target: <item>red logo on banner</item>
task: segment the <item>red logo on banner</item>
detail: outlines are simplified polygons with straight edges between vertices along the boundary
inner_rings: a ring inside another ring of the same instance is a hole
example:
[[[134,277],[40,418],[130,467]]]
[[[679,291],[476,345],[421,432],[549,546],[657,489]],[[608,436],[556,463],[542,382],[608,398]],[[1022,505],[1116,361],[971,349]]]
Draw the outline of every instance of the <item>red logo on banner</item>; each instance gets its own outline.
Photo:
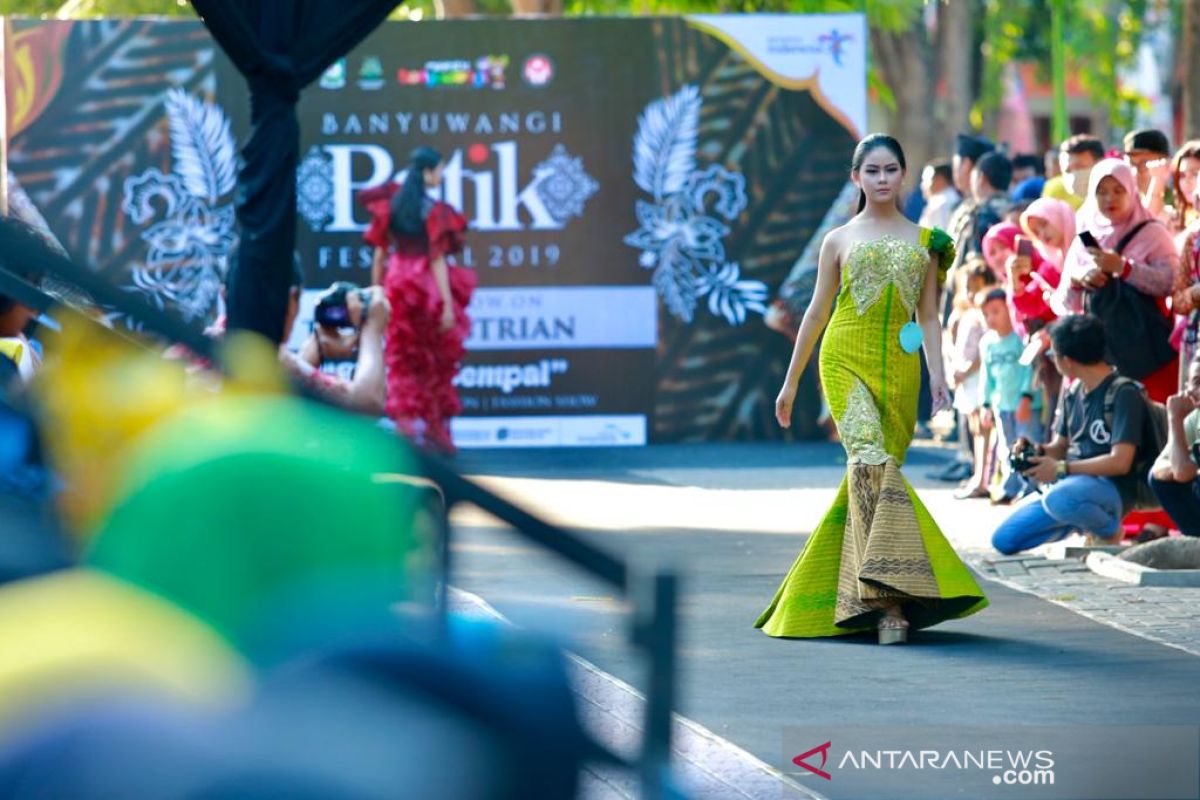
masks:
[[[550,82],[554,74],[554,66],[549,57],[543,54],[535,54],[526,59],[523,69],[523,76],[527,83],[536,87],[544,86]]]
[[[831,780],[831,775],[823,770],[827,761],[828,751],[831,746],[831,741],[827,742],[800,755],[793,758],[793,763],[810,771],[818,775],[827,780]],[[820,768],[810,765],[804,760],[819,752],[821,756]]]
[[[487,145],[480,143],[476,143],[467,148],[467,156],[470,161],[477,164],[481,164],[487,161],[491,154],[491,150]]]

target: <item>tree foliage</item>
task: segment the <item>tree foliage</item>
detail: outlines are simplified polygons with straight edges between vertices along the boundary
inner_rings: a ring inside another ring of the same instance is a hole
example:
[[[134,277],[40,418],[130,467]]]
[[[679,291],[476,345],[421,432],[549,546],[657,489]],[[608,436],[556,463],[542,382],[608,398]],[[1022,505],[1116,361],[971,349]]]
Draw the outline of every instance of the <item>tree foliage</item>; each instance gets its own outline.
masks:
[[[1129,127],[1139,106],[1146,102],[1134,89],[1119,84],[1119,71],[1134,64],[1143,35],[1143,23],[1154,0],[1066,0],[1064,11],[1067,72],[1078,77],[1082,87],[1099,107],[1108,109],[1111,123],[1118,128]],[[977,111],[993,108],[1004,98],[1004,69],[1017,60],[1037,64],[1039,80],[1050,81],[1051,47],[1051,13],[1049,0],[987,0],[981,30],[983,65]],[[1178,5],[1185,0],[1171,0],[1170,5]]]
[[[195,11],[187,0],[0,0],[0,14],[76,18],[112,16],[174,16],[195,17]]]
[[[982,6],[969,42],[953,43],[975,54],[973,119],[981,121],[983,113],[997,106],[1004,97],[1006,67],[1016,61],[1038,64],[1040,79],[1050,81],[1050,0],[542,0],[548,10],[575,16],[769,12],[782,13],[831,13],[864,12],[873,31],[893,34],[912,33],[914,45],[929,46],[922,28],[933,3],[966,2]],[[1143,33],[1143,21],[1152,6],[1164,7],[1178,20],[1186,3],[1197,0],[1066,0],[1067,66],[1095,102],[1110,111],[1111,123],[1126,128],[1144,99],[1118,81],[1120,71],[1134,63]],[[0,14],[77,17],[146,15],[195,16],[189,0],[0,0]],[[525,8],[531,0],[457,0],[453,2],[454,12],[506,17],[514,11],[514,2]],[[451,7],[447,0],[403,0],[392,14],[393,19],[433,19]],[[868,79],[873,94],[888,110],[895,111],[897,77],[884,74],[872,63]]]

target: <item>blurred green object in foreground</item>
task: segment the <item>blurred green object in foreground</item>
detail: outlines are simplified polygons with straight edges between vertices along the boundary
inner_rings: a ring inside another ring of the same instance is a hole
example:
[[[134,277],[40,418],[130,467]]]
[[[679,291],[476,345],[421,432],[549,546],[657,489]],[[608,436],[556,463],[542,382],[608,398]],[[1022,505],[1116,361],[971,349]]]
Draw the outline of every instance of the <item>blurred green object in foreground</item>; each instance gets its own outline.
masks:
[[[283,395],[227,394],[172,415],[139,439],[108,519],[101,524],[85,558],[88,563],[163,596],[211,624],[248,654],[270,642],[274,627],[325,615],[334,603],[342,615],[377,615],[399,601],[426,601],[432,597],[434,553],[432,538],[415,529],[420,492],[411,486],[378,480],[381,473],[415,474],[413,458],[401,440],[359,418]]]

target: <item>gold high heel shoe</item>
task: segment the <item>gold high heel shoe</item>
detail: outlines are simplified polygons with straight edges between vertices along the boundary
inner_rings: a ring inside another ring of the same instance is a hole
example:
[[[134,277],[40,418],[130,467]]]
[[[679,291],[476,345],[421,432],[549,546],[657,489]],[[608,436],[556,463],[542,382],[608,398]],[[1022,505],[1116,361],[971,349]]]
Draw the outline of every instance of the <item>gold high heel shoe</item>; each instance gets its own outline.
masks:
[[[877,625],[879,645],[906,643],[909,625],[908,621],[902,617],[884,615]]]

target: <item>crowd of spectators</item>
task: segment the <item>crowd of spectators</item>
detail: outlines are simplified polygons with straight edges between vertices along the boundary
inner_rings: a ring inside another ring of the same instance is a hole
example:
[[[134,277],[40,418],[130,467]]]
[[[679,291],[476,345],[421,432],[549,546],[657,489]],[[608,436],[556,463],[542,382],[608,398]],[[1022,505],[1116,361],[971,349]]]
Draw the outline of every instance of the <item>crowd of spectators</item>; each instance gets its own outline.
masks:
[[[982,136],[958,135],[952,159],[930,162],[921,175],[922,225],[944,227],[956,241],[958,255],[948,275],[944,311],[948,376],[952,376],[959,457],[937,476],[963,482],[956,496],[1017,506],[992,539],[999,550],[1012,553],[1077,531],[1111,544],[1131,534],[1144,541],[1178,531],[1200,536],[1200,489],[1195,485],[1200,446],[1200,384],[1189,378],[1200,338],[1200,140],[1187,141],[1173,151],[1161,130],[1132,130],[1115,149],[1090,134],[1072,135],[1044,158],[1032,153],[1008,154]]]

